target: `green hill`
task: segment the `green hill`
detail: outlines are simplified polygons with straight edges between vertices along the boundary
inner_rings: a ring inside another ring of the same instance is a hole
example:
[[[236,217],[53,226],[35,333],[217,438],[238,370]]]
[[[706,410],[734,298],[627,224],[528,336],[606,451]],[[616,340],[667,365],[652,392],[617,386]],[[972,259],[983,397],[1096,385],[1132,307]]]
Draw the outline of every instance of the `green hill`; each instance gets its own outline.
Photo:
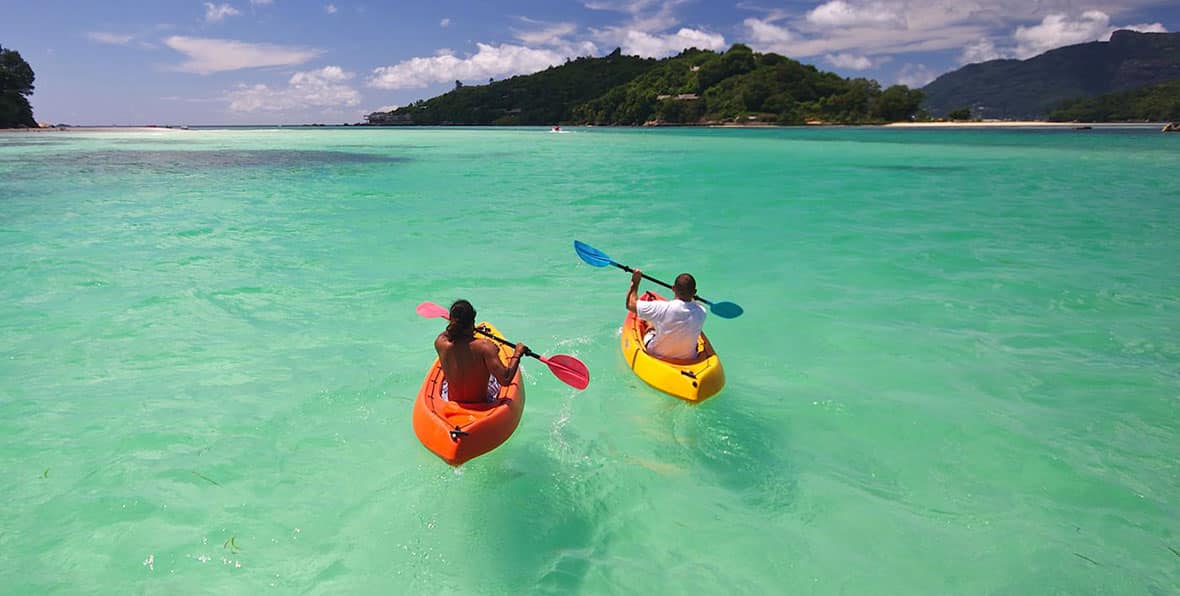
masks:
[[[453,91],[394,111],[391,120],[411,124],[530,125],[561,123],[588,123],[601,125],[692,124],[728,122],[802,123],[811,120],[833,123],[871,123],[912,119],[919,109],[922,93],[899,85],[882,90],[878,82],[866,79],[845,79],[773,53],[760,54],[739,43],[723,53],[691,48],[674,57],[659,60],[622,56],[619,50],[601,58],[580,58],[538,73],[477,86],[456,85]]]
[[[417,102],[394,111],[395,115],[408,116],[415,125],[546,125],[570,120],[572,107],[637,77],[655,66],[656,60],[622,55],[618,49],[610,55],[600,58],[582,57],[531,75],[518,76],[484,85],[457,86],[454,90],[434,98]]]
[[[1064,101],[1116,92],[1180,79],[1180,33],[1141,33],[1123,30],[1114,32],[1109,42],[1092,42],[1059,48],[1026,60],[997,60],[969,65],[941,76],[922,89],[925,94],[925,108],[933,115],[941,116],[957,108],[971,107],[974,115],[985,118],[1018,119],[1043,117]]]
[[[1056,121],[1113,122],[1145,122],[1180,121],[1180,80],[1143,87],[1129,91],[1070,101],[1049,113],[1049,119]]]

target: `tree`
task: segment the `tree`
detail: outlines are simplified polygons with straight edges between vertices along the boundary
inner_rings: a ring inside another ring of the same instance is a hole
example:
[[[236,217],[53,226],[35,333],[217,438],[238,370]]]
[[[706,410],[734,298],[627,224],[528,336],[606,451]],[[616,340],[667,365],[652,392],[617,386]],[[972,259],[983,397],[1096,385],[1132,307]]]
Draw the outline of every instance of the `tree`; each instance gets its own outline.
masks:
[[[879,121],[892,122],[912,120],[920,108],[923,98],[923,92],[919,90],[911,90],[903,85],[893,85],[883,91],[874,103],[872,110],[872,117]]]
[[[1050,120],[1061,121],[1107,122],[1116,121],[1171,121],[1180,120],[1180,80],[1137,88],[1122,92],[1068,101],[1048,115]]]
[[[971,109],[968,107],[962,107],[951,111],[947,114],[947,118],[951,120],[967,120],[971,119]]]
[[[33,93],[35,76],[31,67],[20,55],[17,51],[5,49],[0,45],[0,128],[19,127],[37,127],[27,96]]]

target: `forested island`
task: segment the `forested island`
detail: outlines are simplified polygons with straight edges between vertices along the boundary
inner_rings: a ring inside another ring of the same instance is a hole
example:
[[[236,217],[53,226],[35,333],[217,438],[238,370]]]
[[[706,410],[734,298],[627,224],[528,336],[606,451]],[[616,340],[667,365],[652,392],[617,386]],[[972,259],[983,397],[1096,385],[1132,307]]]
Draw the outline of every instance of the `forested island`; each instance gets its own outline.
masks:
[[[6,49],[0,46],[0,128],[30,128],[38,126],[27,98],[33,91],[34,73],[31,67],[17,51]]]
[[[601,58],[581,57],[537,73],[479,85],[465,85],[457,81],[455,89],[437,97],[415,102],[392,112],[370,115],[370,123],[429,125],[549,125],[557,123],[612,125],[798,124],[813,122],[840,124],[870,124],[911,120],[919,116],[923,93],[898,84],[883,90],[877,81],[861,78],[846,79],[774,53],[757,53],[741,43],[722,53],[689,48],[676,56],[658,60],[622,55],[619,49]]]

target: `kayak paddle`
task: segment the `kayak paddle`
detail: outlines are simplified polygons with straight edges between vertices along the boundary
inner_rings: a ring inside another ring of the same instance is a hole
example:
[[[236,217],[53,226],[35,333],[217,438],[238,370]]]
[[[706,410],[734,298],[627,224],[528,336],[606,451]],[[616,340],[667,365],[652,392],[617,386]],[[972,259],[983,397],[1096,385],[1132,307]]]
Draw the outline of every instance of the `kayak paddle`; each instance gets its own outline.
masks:
[[[527,348],[525,355],[535,358],[547,365],[552,372],[558,379],[579,390],[584,390],[588,385],[590,378],[587,366],[578,359],[572,356],[561,354],[550,356],[542,356]],[[449,319],[449,311],[441,306],[431,302],[422,302],[416,309],[417,314],[426,318],[438,318]],[[504,345],[515,349],[516,344],[495,336],[477,327],[476,332]]]
[[[610,265],[617,267],[627,272],[633,272],[634,269],[611,260],[606,254],[582,242],[575,240],[574,247],[579,257],[586,263],[596,267],[604,267]],[[731,302],[711,302],[699,296],[694,296],[695,299],[709,305],[711,312],[723,318],[730,319],[740,316],[745,311],[738,305]],[[672,290],[673,286],[644,274],[643,278]]]

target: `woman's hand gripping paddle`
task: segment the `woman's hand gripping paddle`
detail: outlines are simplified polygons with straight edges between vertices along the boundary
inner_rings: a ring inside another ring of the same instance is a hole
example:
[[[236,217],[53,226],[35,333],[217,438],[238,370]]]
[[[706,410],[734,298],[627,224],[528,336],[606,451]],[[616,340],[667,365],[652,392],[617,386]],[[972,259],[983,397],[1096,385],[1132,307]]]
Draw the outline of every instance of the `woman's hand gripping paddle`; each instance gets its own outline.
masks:
[[[579,257],[586,263],[596,267],[604,267],[610,265],[617,267],[627,272],[634,272],[632,268],[614,261],[608,256],[595,248],[576,240],[574,240],[574,247]],[[722,318],[731,319],[740,316],[745,311],[738,305],[731,302],[712,302],[695,295],[695,299],[709,305],[712,313]],[[672,289],[671,285],[643,274],[643,278],[667,288]]]
[[[529,349],[524,354],[534,358],[546,364],[557,378],[567,384],[579,390],[584,390],[588,385],[590,378],[587,366],[575,357],[561,354],[550,356],[542,356]],[[438,318],[449,319],[449,310],[431,302],[422,302],[416,309],[417,314],[426,318]],[[516,344],[483,331],[477,327],[477,332],[499,343],[515,348]]]

